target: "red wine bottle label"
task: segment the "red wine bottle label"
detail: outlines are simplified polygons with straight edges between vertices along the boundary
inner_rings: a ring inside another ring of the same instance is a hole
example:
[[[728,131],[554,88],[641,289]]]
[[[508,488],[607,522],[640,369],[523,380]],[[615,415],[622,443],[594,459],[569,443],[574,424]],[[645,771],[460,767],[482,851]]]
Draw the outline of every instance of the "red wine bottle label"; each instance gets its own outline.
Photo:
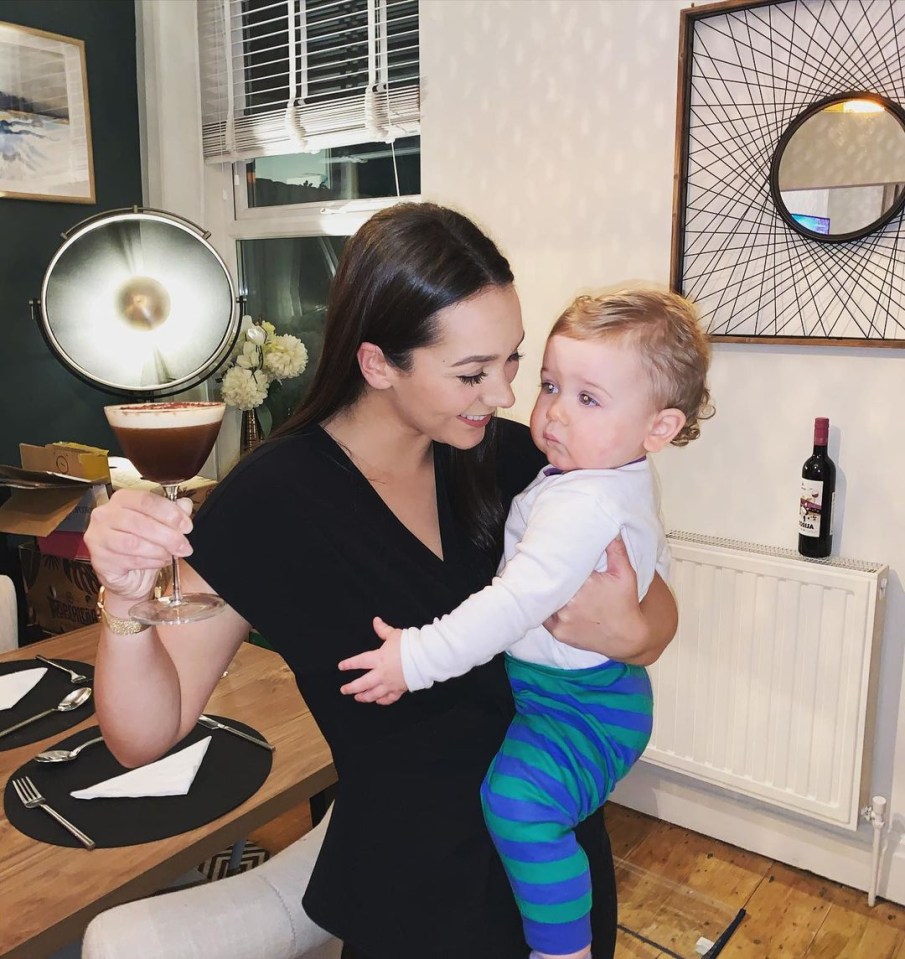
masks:
[[[823,482],[806,479],[802,479],[801,484],[799,530],[801,535],[815,538],[819,538],[823,496]]]

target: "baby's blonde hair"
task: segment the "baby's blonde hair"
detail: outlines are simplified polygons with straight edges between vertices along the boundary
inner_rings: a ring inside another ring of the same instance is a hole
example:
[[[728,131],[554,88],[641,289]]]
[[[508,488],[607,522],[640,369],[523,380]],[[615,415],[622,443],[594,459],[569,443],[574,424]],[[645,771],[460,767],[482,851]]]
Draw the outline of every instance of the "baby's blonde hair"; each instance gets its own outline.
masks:
[[[676,408],[685,414],[687,422],[672,441],[672,445],[683,446],[700,436],[700,421],[715,415],[706,381],[711,355],[709,343],[699,324],[695,308],[689,300],[675,293],[646,289],[634,289],[596,296],[579,296],[556,321],[550,334],[581,340],[623,339],[635,348],[649,377],[653,400],[659,409]]]

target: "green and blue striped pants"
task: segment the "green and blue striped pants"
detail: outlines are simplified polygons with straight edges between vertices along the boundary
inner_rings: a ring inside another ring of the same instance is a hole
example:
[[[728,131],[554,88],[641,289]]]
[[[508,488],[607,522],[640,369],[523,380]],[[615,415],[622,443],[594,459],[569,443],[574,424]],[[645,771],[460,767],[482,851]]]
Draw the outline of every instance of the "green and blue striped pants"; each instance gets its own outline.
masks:
[[[574,827],[601,807],[616,784],[640,756],[650,738],[652,719],[652,691],[645,668],[612,661],[588,669],[564,670],[506,657],[506,666],[515,699],[516,715],[480,789],[485,819],[513,889],[530,948],[553,955],[578,951],[590,944],[591,880],[587,858],[574,836]]]

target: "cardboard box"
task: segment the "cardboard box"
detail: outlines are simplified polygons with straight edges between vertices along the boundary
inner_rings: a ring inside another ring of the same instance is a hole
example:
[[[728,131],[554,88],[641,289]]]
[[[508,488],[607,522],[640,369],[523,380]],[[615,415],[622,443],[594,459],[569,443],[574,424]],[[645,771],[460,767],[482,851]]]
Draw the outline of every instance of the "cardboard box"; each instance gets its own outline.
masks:
[[[99,582],[89,562],[82,560],[72,560],[40,553],[35,544],[27,543],[18,547],[26,593],[29,624],[35,624],[48,633],[61,633],[97,623],[96,606]]]
[[[56,529],[82,533],[87,527],[91,510],[108,499],[106,484],[110,482],[106,451],[77,444],[55,443],[40,447],[19,444],[22,467],[0,466],[0,486],[10,487],[12,492],[7,502],[0,507],[0,531],[21,535],[46,536]]]
[[[22,468],[26,470],[50,473],[60,476],[68,476],[105,484],[110,482],[110,474],[108,460],[108,451],[75,443],[52,443],[41,447],[20,443],[20,457]]]
[[[84,540],[84,534],[79,532],[66,531],[57,529],[45,537],[36,537],[36,543],[39,552],[46,555],[51,555],[63,558],[79,560],[90,560],[90,554]]]
[[[159,484],[142,478],[129,459],[114,456],[109,458],[111,485],[113,491],[120,489],[146,489],[158,493],[162,493],[162,489]],[[179,485],[180,495],[191,499],[196,510],[204,501],[217,484],[218,481],[201,476],[196,476]]]

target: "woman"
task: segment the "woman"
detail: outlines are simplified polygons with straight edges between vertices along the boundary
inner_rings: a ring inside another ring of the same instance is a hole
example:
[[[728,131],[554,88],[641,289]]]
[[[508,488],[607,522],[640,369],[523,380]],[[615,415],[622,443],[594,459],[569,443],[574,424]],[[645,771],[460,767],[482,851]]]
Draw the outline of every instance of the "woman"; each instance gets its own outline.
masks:
[[[94,512],[86,540],[107,595],[96,675],[97,712],[110,749],[127,765],[146,763],[191,731],[218,678],[253,624],[284,657],[332,750],[340,781],[330,828],[303,902],[313,920],[343,940],[349,959],[523,959],[527,951],[511,893],[483,824],[477,790],[512,716],[511,698],[499,659],[453,681],[409,697],[389,711],[342,697],[338,661],[375,645],[372,616],[392,622],[426,622],[451,609],[491,579],[499,556],[501,525],[511,499],[543,465],[524,427],[492,417],[495,409],[510,407],[523,330],[510,267],[491,241],[463,216],[432,204],[405,204],[375,215],[346,245],[331,291],[323,354],[307,401],[278,435],[241,462],[213,493],[194,523],[179,508],[157,496],[122,492]],[[676,608],[661,581],[649,591],[641,614],[629,565],[614,556],[612,573],[587,586],[550,626],[558,638],[636,663],[652,662],[673,635]],[[217,591],[229,605],[224,613],[201,623],[124,636],[129,606],[151,594],[156,574],[173,552],[183,558],[185,589]],[[615,935],[615,896],[611,856],[601,817],[585,823],[580,836],[596,875],[594,937],[598,957],[611,953]]]

